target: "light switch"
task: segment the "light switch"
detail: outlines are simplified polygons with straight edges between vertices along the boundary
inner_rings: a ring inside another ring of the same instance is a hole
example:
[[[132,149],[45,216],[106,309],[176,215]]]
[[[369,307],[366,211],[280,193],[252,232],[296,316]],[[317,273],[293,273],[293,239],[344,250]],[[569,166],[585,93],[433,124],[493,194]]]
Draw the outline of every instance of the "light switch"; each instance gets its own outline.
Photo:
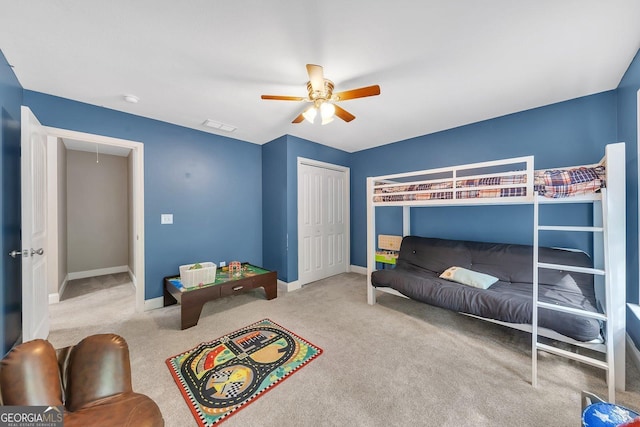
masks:
[[[161,214],[161,224],[173,224],[173,214]]]

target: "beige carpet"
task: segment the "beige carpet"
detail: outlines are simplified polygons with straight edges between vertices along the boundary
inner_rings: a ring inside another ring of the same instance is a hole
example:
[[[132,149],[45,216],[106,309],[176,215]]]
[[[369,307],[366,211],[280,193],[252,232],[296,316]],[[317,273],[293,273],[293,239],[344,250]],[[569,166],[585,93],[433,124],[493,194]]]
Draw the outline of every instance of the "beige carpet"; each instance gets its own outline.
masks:
[[[61,302],[99,291],[106,290],[121,285],[131,285],[131,281],[128,273],[119,273],[93,277],[88,278],[69,280],[66,286],[61,297]]]
[[[130,347],[135,391],[147,394],[159,404],[168,427],[197,425],[164,363],[166,358],[264,318],[269,318],[324,349],[319,358],[224,422],[225,426],[561,426],[580,426],[580,390],[588,390],[604,397],[607,391],[603,371],[541,352],[539,358],[539,387],[531,387],[530,335],[391,295],[381,295],[376,306],[367,306],[365,279],[362,275],[350,273],[312,283],[297,291],[279,295],[276,300],[266,301],[262,290],[218,300],[205,305],[199,325],[183,331],[179,330],[179,306],[174,306],[143,313],[134,313],[134,290],[130,283],[118,284],[101,291],[77,296],[51,306],[52,328],[50,339],[56,347],[69,345],[92,333],[113,332],[125,337]],[[618,403],[640,410],[640,374],[628,362],[627,391],[617,393]]]

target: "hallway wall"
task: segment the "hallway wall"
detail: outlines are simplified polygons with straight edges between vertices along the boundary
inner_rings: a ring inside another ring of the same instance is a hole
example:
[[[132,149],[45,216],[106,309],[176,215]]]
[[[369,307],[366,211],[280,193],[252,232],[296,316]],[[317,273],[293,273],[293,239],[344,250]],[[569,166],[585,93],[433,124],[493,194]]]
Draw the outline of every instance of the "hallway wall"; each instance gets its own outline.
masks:
[[[128,175],[127,157],[99,154],[99,162],[96,162],[96,153],[67,150],[67,236],[68,242],[67,265],[69,273],[74,273],[129,265],[129,230]]]

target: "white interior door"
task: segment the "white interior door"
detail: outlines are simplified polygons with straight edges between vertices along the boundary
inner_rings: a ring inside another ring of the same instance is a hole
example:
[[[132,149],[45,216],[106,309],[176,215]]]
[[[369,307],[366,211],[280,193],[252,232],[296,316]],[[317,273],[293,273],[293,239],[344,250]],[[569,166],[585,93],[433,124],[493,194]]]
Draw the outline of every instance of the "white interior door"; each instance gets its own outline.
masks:
[[[327,192],[325,201],[326,205],[324,211],[326,214],[326,219],[323,234],[327,242],[326,247],[325,277],[342,273],[347,271],[345,252],[346,247],[345,242],[345,199],[344,195],[345,181],[344,172],[327,169],[324,169],[323,179],[326,183],[325,187]]]
[[[47,198],[46,149],[47,136],[44,129],[28,107],[23,106],[21,110],[21,211],[22,262],[23,342],[38,338],[46,339],[49,331],[48,296],[47,275],[47,257],[45,251],[47,239],[46,202]]]
[[[348,248],[347,229],[347,211],[346,206],[347,200],[345,188],[347,184],[345,171],[338,170],[301,163],[298,167],[299,261],[299,282],[304,284],[347,271],[347,252]]]

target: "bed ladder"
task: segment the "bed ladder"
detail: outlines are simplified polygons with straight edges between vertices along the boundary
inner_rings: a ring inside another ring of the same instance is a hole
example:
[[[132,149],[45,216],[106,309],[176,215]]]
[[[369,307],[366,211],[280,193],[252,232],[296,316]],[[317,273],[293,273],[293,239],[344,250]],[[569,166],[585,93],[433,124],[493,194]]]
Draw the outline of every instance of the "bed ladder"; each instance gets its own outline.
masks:
[[[539,218],[540,199],[544,198],[535,193],[534,208],[534,249],[532,335],[532,386],[537,387],[537,354],[539,350],[578,361],[605,370],[608,389],[608,398],[611,403],[615,403],[614,347],[612,322],[609,316],[612,312],[611,305],[611,276],[609,272],[609,257],[607,239],[607,228],[606,189],[602,189],[599,197],[592,200],[581,198],[554,199],[552,204],[561,203],[592,203],[594,207],[594,224],[590,226],[550,225],[540,225]],[[605,323],[605,360],[575,353],[547,344],[538,341],[538,312],[540,308],[557,311],[598,320]],[[551,269],[585,273],[594,275],[594,282],[604,280],[605,303],[604,313],[598,313],[561,305],[544,302],[539,300],[539,269]],[[592,233],[594,240],[594,254],[601,250],[601,257],[593,257],[595,266],[591,268],[539,262],[539,231],[583,232]]]

